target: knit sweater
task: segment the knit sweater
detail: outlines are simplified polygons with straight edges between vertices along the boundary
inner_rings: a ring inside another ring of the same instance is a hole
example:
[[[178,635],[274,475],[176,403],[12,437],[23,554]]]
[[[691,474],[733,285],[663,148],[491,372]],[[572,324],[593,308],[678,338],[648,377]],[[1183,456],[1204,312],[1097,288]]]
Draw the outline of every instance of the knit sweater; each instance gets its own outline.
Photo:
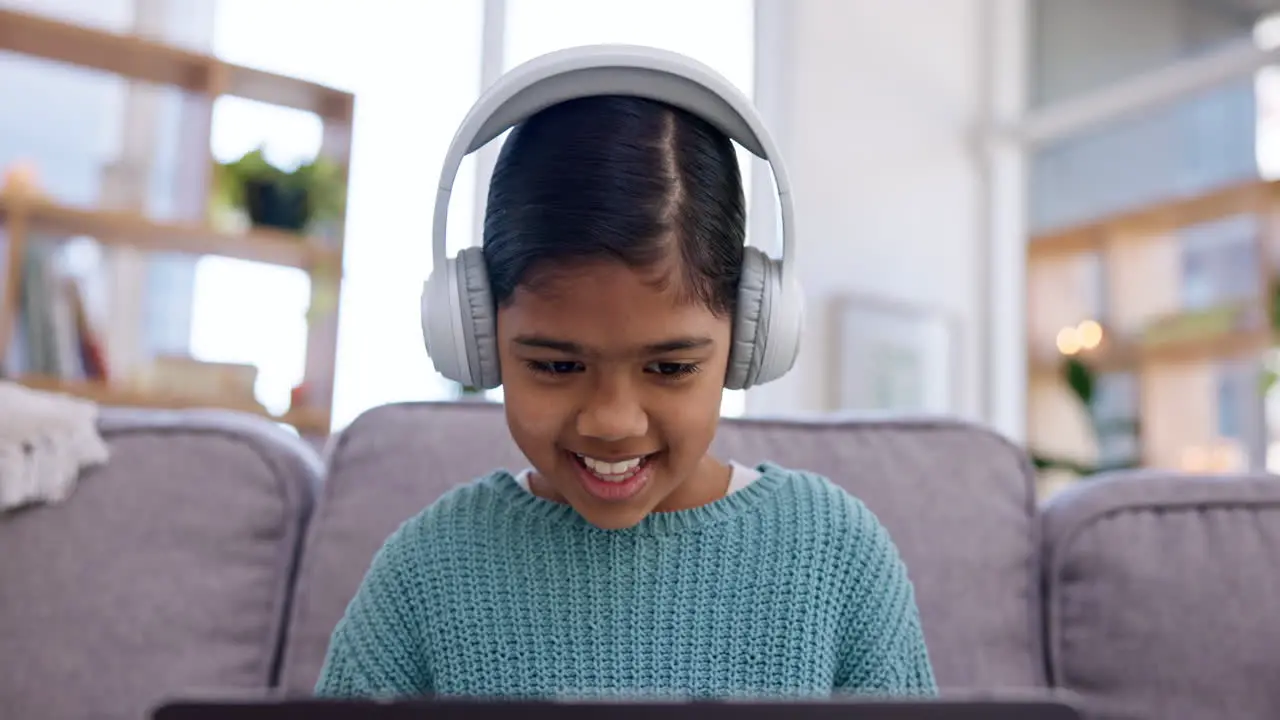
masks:
[[[908,574],[885,529],[865,505],[820,476],[763,464],[760,479],[736,493],[698,508],[650,515],[632,528],[608,531],[591,525],[570,507],[529,494],[504,470],[454,489],[399,528],[381,548],[333,634],[316,694],[329,697],[462,696],[508,699],[673,699],[814,698],[846,693],[879,695],[934,694],[936,687]]]

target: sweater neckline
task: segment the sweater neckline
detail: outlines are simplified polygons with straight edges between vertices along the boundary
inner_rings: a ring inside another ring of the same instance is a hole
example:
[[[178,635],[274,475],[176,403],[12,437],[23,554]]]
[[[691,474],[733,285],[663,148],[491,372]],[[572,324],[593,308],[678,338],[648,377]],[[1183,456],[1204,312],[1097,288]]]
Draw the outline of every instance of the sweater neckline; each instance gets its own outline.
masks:
[[[754,468],[760,472],[760,477],[744,488],[705,505],[681,510],[651,513],[634,526],[617,530],[603,529],[591,524],[570,505],[546,499],[529,492],[520,486],[514,475],[505,469],[496,471],[492,477],[492,483],[509,506],[553,522],[565,523],[601,534],[669,535],[702,529],[750,512],[768,500],[788,479],[788,471],[770,463],[761,463]]]

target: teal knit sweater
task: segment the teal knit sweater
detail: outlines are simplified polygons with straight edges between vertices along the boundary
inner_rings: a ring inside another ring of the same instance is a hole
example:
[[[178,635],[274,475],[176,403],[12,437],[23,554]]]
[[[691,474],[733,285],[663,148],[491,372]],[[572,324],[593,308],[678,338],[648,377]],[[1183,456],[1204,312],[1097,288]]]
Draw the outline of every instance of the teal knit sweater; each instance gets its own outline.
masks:
[[[862,503],[822,477],[765,464],[758,481],[718,501],[695,509],[653,514],[626,530],[603,530],[589,524],[569,506],[544,500],[525,491],[509,473],[500,471],[452,491],[400,527],[384,544],[335,630],[316,691],[321,696],[465,696],[504,699],[592,698],[669,699],[814,698],[845,692],[876,695],[933,694],[936,689],[910,581],[886,530]]]

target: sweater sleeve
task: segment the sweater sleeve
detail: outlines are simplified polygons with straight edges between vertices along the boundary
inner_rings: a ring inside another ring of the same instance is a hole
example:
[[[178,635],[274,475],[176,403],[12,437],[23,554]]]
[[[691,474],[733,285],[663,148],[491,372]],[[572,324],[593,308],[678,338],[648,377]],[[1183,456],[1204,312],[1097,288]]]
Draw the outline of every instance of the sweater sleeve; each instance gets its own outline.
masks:
[[[904,564],[887,531],[865,506],[855,500],[855,528],[849,578],[850,593],[843,618],[840,654],[835,681],[836,693],[887,696],[936,695],[937,687],[923,633],[913,587]]]
[[[423,565],[411,520],[390,537],[376,555],[359,588],[333,632],[315,694],[324,697],[411,697],[431,694],[432,686],[422,628],[424,616],[421,597],[417,589],[421,584]]]

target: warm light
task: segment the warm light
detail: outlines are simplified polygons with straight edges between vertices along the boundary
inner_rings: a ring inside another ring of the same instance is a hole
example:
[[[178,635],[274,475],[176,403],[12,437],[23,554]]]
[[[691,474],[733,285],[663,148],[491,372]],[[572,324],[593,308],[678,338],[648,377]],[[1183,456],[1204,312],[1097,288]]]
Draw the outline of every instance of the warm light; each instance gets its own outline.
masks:
[[[1219,473],[1230,473],[1239,472],[1245,469],[1246,463],[1243,450],[1239,443],[1226,439],[1221,439],[1214,448],[1212,470]]]
[[[1078,329],[1073,327],[1065,327],[1058,332],[1056,339],[1056,345],[1059,352],[1064,355],[1073,355],[1077,353],[1081,350],[1081,344]]]
[[[1183,471],[1188,472],[1215,474],[1238,472],[1244,468],[1245,464],[1242,450],[1237,443],[1223,439],[1214,441],[1207,445],[1186,447],[1183,451],[1180,464]]]
[[[23,194],[33,193],[39,188],[39,174],[37,166],[31,161],[19,161],[14,163],[5,171],[3,176],[0,180],[0,191]]]
[[[1076,328],[1076,338],[1081,347],[1087,350],[1096,348],[1101,344],[1103,337],[1103,330],[1101,325],[1097,322],[1093,320],[1085,320],[1078,324]]]
[[[1210,464],[1207,452],[1205,448],[1198,446],[1192,446],[1184,449],[1182,453],[1181,462],[1181,470],[1188,472],[1204,472],[1209,469]]]

